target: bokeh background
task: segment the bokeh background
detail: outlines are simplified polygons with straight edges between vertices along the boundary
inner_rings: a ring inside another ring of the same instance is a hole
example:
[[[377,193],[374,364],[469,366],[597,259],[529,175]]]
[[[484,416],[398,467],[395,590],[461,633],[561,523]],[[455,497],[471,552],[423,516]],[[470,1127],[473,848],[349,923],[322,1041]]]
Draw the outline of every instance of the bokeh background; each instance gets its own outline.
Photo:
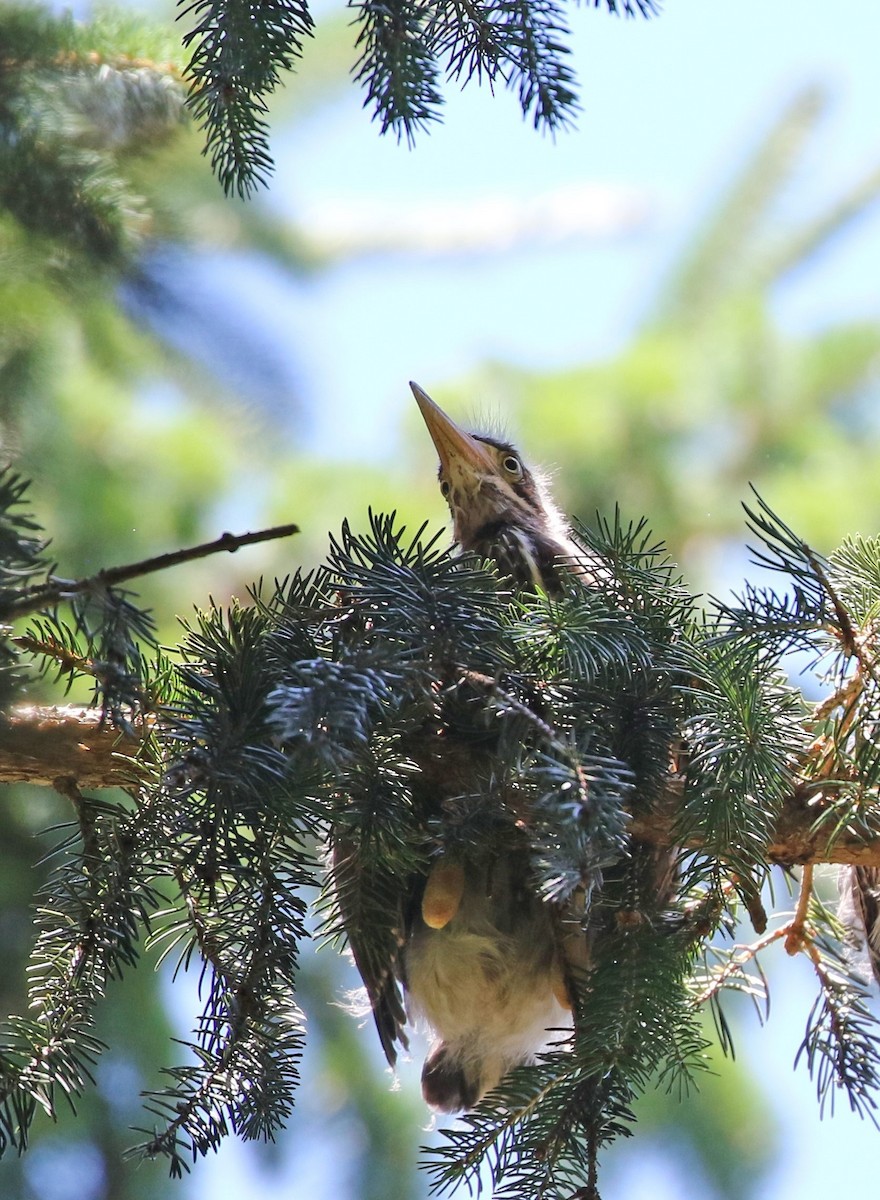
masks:
[[[326,0],[301,72],[277,98],[272,115],[277,170],[269,190],[248,204],[222,198],[191,128],[127,155],[126,171],[144,202],[140,251],[124,268],[66,279],[8,214],[0,212],[0,409],[5,455],[34,480],[34,502],[65,574],[84,572],[235,531],[294,519],[301,536],[155,578],[143,586],[168,642],[195,605],[246,593],[249,582],[318,561],[343,519],[363,525],[368,508],[399,511],[410,525],[444,522],[432,448],[408,394],[412,377],[466,424],[503,426],[531,460],[551,468],[560,504],[589,523],[596,511],[648,518],[696,589],[723,594],[753,571],[740,507],[752,484],[786,521],[824,553],[850,532],[876,533],[880,520],[880,75],[875,64],[879,17],[873,0],[807,5],[794,0],[669,0],[658,20],[625,22],[585,6],[570,13],[582,108],[576,129],[546,139],[521,120],[512,94],[450,90],[444,122],[410,149],[378,134],[348,73],[354,58],[350,13]],[[197,1009],[196,982],[146,968],[112,989],[101,1016],[109,1049],[78,1119],[43,1125],[27,1158],[0,1166],[0,1195],[11,1200],[223,1200],[254,1195],[266,1200],[417,1200],[427,1192],[416,1166],[419,1143],[433,1136],[417,1088],[419,1048],[392,1081],[370,1029],[343,1008],[353,973],[328,949],[306,959],[302,994],[311,1032],[299,1105],[288,1131],[273,1147],[228,1145],[181,1183],[169,1181],[162,1165],[124,1163],[130,1125],[144,1124],[137,1093],[157,1083],[155,1064],[175,1062],[172,1034],[187,1034]],[[762,1029],[750,1008],[730,1006],[739,1030],[736,1063],[719,1061],[700,1093],[681,1105],[661,1093],[645,1097],[636,1138],[608,1153],[603,1182],[607,1197],[806,1200],[845,1188],[875,1195],[878,1131],[841,1108],[821,1120],[803,1063],[792,1069],[811,1003],[809,975],[781,953],[767,964],[774,993],[770,1023]],[[56,796],[20,787],[3,804],[0,897],[3,1011],[20,1010],[30,908],[46,840],[37,832],[65,815]],[[176,35],[170,8],[137,9],[165,31],[170,46]]]

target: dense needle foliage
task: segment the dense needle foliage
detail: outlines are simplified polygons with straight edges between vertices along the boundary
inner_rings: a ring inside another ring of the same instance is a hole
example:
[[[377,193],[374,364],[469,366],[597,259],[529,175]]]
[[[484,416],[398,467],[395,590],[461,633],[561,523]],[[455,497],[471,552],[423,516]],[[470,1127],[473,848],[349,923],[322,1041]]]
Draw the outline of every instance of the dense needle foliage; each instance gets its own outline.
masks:
[[[452,1131],[427,1164],[439,1189],[471,1179],[488,1160],[498,1196],[597,1196],[601,1147],[633,1129],[632,1102],[648,1086],[679,1094],[698,1083],[706,1044],[700,1009],[712,1006],[724,1046],[731,1040],[720,1001],[726,987],[761,996],[760,952],[782,937],[813,962],[818,988],[801,1049],[824,1104],[839,1096],[872,1117],[880,1074],[880,1042],[863,983],[842,950],[835,918],[806,893],[799,918],[768,920],[759,900],[777,820],[787,804],[810,803],[819,834],[875,837],[880,762],[872,732],[880,715],[873,623],[880,597],[880,544],[859,538],[823,561],[759,502],[750,516],[764,563],[786,575],[783,590],[748,586],[737,601],[701,610],[645,527],[614,518],[576,536],[606,567],[590,590],[573,583],[559,598],[519,593],[484,563],[452,553],[422,529],[411,536],[390,517],[372,516],[363,533],[345,527],[322,568],[255,591],[248,604],[199,614],[172,658],[150,646],[149,624],[128,596],[105,586],[65,618],[65,588],[5,644],[20,689],[30,664],[93,680],[106,722],[117,724],[131,753],[129,789],[94,799],[65,783],[75,819],[56,851],[56,869],[40,901],[29,1014],[6,1022],[0,1054],[0,1144],[23,1151],[34,1116],[82,1093],[103,1048],[92,1033],[94,1006],[113,977],[162,955],[200,974],[203,1006],[183,1060],[145,1100],[150,1115],[135,1154],[167,1157],[174,1175],[231,1133],[269,1139],[292,1114],[304,1030],[297,1004],[297,960],[314,908],[330,941],[353,937],[373,979],[395,952],[399,898],[439,852],[525,854],[535,890],[589,933],[590,952],[576,986],[574,1025],[540,1061],[513,1073]],[[7,474],[0,490],[0,622],[26,615],[48,586],[38,530],[26,511],[22,481]],[[828,666],[829,697],[812,713],[785,674],[786,654],[805,647]],[[746,913],[759,934],[751,945],[733,945],[729,937]],[[326,874],[323,846],[345,844],[344,869]]]

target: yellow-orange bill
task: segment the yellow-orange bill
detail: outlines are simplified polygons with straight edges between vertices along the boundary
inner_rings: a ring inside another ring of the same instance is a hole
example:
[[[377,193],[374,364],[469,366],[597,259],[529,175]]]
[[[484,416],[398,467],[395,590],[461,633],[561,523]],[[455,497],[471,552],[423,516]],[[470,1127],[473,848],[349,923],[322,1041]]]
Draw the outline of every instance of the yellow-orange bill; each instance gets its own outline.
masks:
[[[439,456],[442,470],[448,473],[454,465],[465,465],[482,470],[494,470],[493,460],[482,443],[458,427],[429,396],[419,385],[411,381],[410,386]]]

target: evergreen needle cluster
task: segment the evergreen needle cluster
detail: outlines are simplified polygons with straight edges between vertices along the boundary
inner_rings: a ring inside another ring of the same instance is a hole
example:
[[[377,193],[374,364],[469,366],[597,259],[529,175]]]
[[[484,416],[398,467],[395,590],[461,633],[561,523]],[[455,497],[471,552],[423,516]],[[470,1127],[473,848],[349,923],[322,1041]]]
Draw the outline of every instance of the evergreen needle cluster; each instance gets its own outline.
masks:
[[[205,139],[204,150],[224,191],[245,198],[267,183],[274,167],[270,151],[269,102],[286,74],[294,70],[316,28],[308,0],[179,0],[183,50],[127,16],[109,9],[87,23],[29,6],[6,6],[0,16],[0,204],[29,230],[54,236],[63,228],[72,247],[111,264],[129,253],[148,220],[142,203],[125,178],[124,159],[130,149],[161,141],[180,121],[186,103]],[[511,88],[535,128],[552,132],[569,124],[578,108],[564,0],[351,0],[355,60],[351,72],[364,91],[364,104],[381,127],[412,144],[417,133],[441,118],[443,77],[463,85],[474,79]],[[657,0],[593,0],[590,6],[629,16],[657,13]]]
[[[438,119],[442,105],[440,74],[463,84],[475,78],[493,85],[500,81],[516,92],[524,116],[530,117],[536,128],[552,131],[568,123],[577,109],[575,82],[569,62],[568,32],[563,4],[554,0],[363,0],[351,0],[358,56],[352,72],[365,91],[365,103],[384,132],[389,130],[413,143],[416,133]],[[245,196],[266,181],[272,169],[267,125],[268,98],[303,53],[314,24],[307,0],[271,0],[257,5],[250,0],[181,0],[181,15],[192,25],[183,42],[193,51],[188,69],[193,113],[206,134],[207,152],[224,189]],[[603,0],[608,11],[648,16],[658,10],[655,0]]]
[[[818,998],[807,1017],[802,1053],[825,1105],[841,1094],[856,1110],[873,1117],[880,1077],[880,1031],[835,919],[806,889],[794,918],[765,916],[760,897],[777,820],[791,800],[812,806],[816,834],[876,837],[880,764],[875,735],[880,709],[874,627],[880,599],[880,543],[857,538],[825,562],[760,503],[750,515],[764,561],[786,576],[781,592],[750,587],[737,600],[702,611],[644,525],[614,519],[577,534],[581,547],[605,565],[593,589],[573,585],[559,597],[520,593],[485,563],[452,553],[421,529],[411,536],[392,517],[372,516],[364,533],[344,527],[323,568],[253,592],[251,604],[201,613],[171,659],[150,647],[150,623],[125,594],[79,590],[72,620],[55,605],[5,642],[5,711],[26,686],[28,662],[93,679],[105,718],[139,740],[128,796],[95,800],[66,784],[74,818],[39,906],[29,1016],[7,1021],[0,1047],[0,1146],[22,1151],[34,1116],[82,1093],[103,1047],[93,1034],[93,1011],[109,982],[148,955],[200,973],[203,1006],[182,1061],[145,1100],[152,1117],[134,1153],[167,1158],[175,1175],[229,1134],[270,1139],[291,1114],[305,1033],[297,1002],[297,959],[315,909],[331,942],[354,942],[365,978],[386,985],[399,938],[400,901],[439,854],[522,855],[534,891],[585,932],[590,949],[575,984],[573,1024],[539,1060],[508,1075],[428,1157],[436,1188],[472,1182],[487,1161],[498,1196],[596,1197],[602,1147],[633,1128],[633,1100],[649,1086],[685,1092],[699,1080],[707,1046],[700,1012],[709,1004],[727,1049],[731,1037],[720,1001],[727,988],[763,998],[762,952],[778,940],[813,964]],[[0,482],[0,621],[47,581],[39,530],[25,511],[23,482],[8,473]],[[805,646],[829,668],[829,697],[812,712],[786,674],[788,654]],[[748,915],[757,940],[735,946],[729,939]],[[343,850],[325,868],[325,846]]]

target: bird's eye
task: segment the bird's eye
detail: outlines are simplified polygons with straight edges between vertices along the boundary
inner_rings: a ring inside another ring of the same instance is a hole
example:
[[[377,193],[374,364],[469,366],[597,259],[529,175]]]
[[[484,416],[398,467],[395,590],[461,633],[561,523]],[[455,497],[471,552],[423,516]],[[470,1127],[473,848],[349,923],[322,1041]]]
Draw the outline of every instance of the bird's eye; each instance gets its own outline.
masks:
[[[503,469],[509,474],[518,479],[523,473],[522,465],[516,456],[512,455],[508,455],[503,458],[502,463]]]
[[[444,498],[448,498],[450,491],[450,483],[446,480],[441,480],[440,487],[441,493]]]

